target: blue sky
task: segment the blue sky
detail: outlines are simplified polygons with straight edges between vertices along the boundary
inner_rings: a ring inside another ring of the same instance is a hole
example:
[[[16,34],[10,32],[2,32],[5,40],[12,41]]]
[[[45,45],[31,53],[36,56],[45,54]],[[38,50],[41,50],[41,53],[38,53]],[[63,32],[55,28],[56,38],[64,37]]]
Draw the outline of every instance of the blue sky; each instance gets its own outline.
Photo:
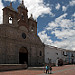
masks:
[[[43,43],[48,45],[55,46],[61,48],[72,50],[75,50],[75,0],[24,0],[24,3],[26,7],[27,7],[29,12],[28,11],[28,16],[29,18],[32,13],[35,20],[36,18],[37,22],[37,33],[38,31],[37,35],[39,36]],[[10,4],[11,1],[13,3],[13,7],[16,11],[17,10],[17,6],[21,3],[22,0],[0,0],[0,23],[2,23],[2,8]]]

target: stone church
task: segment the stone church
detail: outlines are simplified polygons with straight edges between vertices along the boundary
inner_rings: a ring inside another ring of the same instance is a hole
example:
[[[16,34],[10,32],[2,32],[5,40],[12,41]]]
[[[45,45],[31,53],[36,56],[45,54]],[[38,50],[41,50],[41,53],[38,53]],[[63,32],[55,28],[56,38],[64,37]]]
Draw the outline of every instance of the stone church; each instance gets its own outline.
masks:
[[[34,66],[32,65],[42,65],[44,62],[44,45],[41,41],[39,37],[37,35],[37,23],[35,19],[34,21],[32,14],[30,18],[28,18],[28,11],[26,7],[25,8],[23,0],[22,1],[22,3],[18,6],[17,11],[14,10],[12,6],[12,3],[10,3],[10,5],[6,7],[3,8],[3,24],[0,24],[0,64],[22,64],[27,63],[30,67],[30,65]]]

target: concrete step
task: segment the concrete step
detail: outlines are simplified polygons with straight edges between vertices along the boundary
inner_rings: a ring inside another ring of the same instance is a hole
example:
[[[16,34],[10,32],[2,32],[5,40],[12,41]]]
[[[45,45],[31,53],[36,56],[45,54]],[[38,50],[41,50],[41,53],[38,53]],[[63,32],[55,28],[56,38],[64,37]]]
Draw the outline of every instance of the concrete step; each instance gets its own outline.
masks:
[[[28,70],[44,70],[44,67],[28,67]]]
[[[15,70],[23,69],[27,69],[27,65],[25,64],[0,64],[0,71],[4,71]]]

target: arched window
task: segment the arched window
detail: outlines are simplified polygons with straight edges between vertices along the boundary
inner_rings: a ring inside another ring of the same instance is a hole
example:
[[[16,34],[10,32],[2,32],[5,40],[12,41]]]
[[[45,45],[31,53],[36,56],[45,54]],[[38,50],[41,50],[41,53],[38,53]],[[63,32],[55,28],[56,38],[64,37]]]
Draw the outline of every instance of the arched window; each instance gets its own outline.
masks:
[[[13,17],[9,16],[9,24],[12,24],[12,18]]]
[[[42,56],[42,51],[40,51],[40,56]]]

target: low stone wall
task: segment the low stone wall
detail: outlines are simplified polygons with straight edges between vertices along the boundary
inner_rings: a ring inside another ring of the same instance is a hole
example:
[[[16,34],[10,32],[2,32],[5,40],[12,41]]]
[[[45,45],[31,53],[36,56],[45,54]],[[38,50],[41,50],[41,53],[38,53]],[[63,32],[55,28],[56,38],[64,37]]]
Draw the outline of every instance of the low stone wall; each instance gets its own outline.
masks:
[[[27,64],[0,64],[0,71],[3,71],[14,70],[26,69],[27,68]]]

